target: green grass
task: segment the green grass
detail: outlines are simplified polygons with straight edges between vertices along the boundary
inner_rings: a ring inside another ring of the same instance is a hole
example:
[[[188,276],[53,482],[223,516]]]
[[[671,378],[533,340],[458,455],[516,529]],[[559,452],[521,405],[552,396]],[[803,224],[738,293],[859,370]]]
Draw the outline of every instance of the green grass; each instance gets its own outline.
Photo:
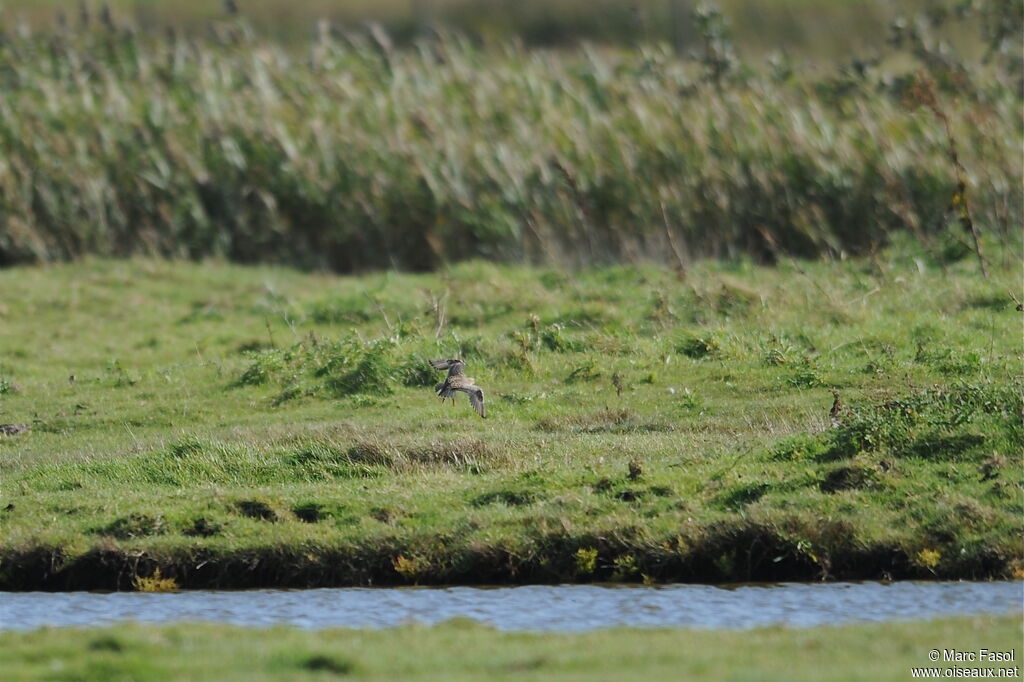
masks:
[[[458,620],[433,627],[406,627],[382,631],[330,631],[308,632],[283,627],[263,630],[201,625],[151,627],[132,625],[87,630],[47,629],[26,633],[6,633],[0,641],[0,658],[5,662],[5,679],[15,682],[40,679],[88,681],[196,679],[239,680],[318,680],[335,676],[363,680],[640,680],[661,679],[826,681],[911,679],[911,667],[954,667],[949,663],[930,663],[927,653],[933,649],[1009,651],[1020,647],[1021,626],[1018,616],[851,626],[797,630],[774,628],[740,632],[614,629],[575,635],[557,634],[503,633]],[[955,664],[961,666],[1019,667],[1017,663]]]
[[[915,252],[896,249],[873,261],[789,262],[768,269],[747,263],[699,264],[683,274],[651,267],[616,267],[576,273],[469,263],[432,275],[381,273],[352,279],[262,267],[144,261],[102,261],[1,271],[0,423],[27,423],[29,432],[0,438],[0,588],[130,588],[156,570],[185,587],[219,586],[657,580],[709,581],[888,577],[1020,577],[1022,566],[1021,356],[1019,271],[992,253],[992,280],[982,280],[972,260],[940,265]],[[487,393],[489,419],[481,420],[464,401],[442,406],[433,394],[426,359],[459,354]],[[829,416],[834,388],[845,405],[834,424]]]

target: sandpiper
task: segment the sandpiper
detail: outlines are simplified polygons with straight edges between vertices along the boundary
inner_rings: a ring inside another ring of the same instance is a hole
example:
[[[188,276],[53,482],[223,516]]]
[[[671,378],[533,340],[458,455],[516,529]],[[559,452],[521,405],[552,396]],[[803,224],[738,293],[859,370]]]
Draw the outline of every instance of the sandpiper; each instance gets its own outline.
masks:
[[[448,371],[446,378],[435,386],[435,393],[443,400],[451,397],[454,405],[454,395],[456,391],[461,391],[467,394],[472,407],[481,417],[486,418],[486,412],[484,402],[484,393],[482,389],[474,384],[474,378],[468,377],[464,374],[465,362],[455,357],[454,359],[445,359],[431,360],[431,364],[435,369]]]

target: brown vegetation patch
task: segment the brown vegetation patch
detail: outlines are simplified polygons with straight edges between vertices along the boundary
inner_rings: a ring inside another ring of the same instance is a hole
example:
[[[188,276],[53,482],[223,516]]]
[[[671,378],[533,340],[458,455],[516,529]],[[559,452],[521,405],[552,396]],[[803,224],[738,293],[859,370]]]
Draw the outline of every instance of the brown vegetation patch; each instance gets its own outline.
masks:
[[[406,471],[426,467],[445,467],[457,470],[480,471],[493,464],[503,462],[509,459],[507,453],[496,450],[480,439],[458,439],[454,440],[437,440],[419,444],[395,445],[387,444],[376,441],[361,441],[347,450],[346,457],[351,464],[375,467],[382,467],[396,471]]]
[[[845,490],[872,488],[878,485],[878,471],[873,467],[857,464],[842,466],[830,471],[819,485],[821,491],[827,493],[834,493]]]
[[[573,414],[545,418],[537,421],[537,428],[542,431],[551,432],[567,431],[578,433],[616,433],[620,434],[669,431],[673,428],[668,424],[643,420],[630,409],[605,409],[587,415]]]
[[[293,507],[292,511],[299,520],[308,523],[313,523],[321,521],[327,515],[322,505],[314,502],[299,504]]]
[[[278,518],[278,514],[270,505],[263,501],[259,500],[242,500],[235,503],[235,508],[244,516],[255,519],[267,521],[276,521]]]
[[[370,510],[370,515],[374,520],[387,525],[393,525],[400,516],[402,516],[402,512],[394,509],[382,507],[376,507]]]
[[[97,534],[110,536],[114,538],[123,540],[161,534],[166,531],[166,523],[160,515],[155,517],[144,514],[133,513],[124,517],[118,518],[106,526],[96,530]]]
[[[523,506],[531,504],[536,501],[538,496],[535,492],[528,490],[497,490],[484,493],[477,496],[472,499],[471,504],[476,507],[486,506],[496,504],[503,504],[507,506]]]
[[[317,672],[326,672],[335,675],[348,675],[353,671],[354,667],[351,661],[331,655],[318,654],[307,657],[303,660],[300,667],[306,670]]]
[[[221,532],[222,528],[221,524],[215,521],[202,517],[197,517],[190,526],[182,531],[184,535],[195,537],[209,537],[217,535]]]

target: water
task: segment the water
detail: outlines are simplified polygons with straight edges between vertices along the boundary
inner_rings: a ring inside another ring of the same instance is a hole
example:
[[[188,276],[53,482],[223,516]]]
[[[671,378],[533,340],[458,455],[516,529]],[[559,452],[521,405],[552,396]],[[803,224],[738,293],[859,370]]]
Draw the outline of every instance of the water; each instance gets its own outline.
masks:
[[[431,624],[461,616],[505,630],[582,631],[615,626],[738,629],[775,625],[802,627],[930,618],[942,616],[1021,613],[1024,608],[1024,582],[868,582],[850,583],[751,585],[718,587],[702,585],[630,586],[569,585],[486,588],[353,588],[293,590],[194,591],[166,594],[129,593],[0,593],[0,629],[29,629],[45,626],[93,626],[125,621],[156,623],[205,621],[257,627],[285,624],[306,628],[351,627],[384,628],[409,623]]]

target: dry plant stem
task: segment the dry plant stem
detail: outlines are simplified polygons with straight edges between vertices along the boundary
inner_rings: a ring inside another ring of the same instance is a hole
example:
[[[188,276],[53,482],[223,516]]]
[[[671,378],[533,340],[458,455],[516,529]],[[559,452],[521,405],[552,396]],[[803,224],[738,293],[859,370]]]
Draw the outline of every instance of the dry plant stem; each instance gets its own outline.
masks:
[[[665,236],[675,259],[675,263],[677,272],[681,278],[685,276],[686,270],[687,258],[683,256],[683,252],[677,243],[670,225],[668,218],[667,210],[663,201],[660,205]]]
[[[932,79],[921,70],[918,74],[918,83],[922,91],[922,101],[943,124],[948,144],[949,158],[953,165],[957,181],[957,190],[951,201],[951,209],[955,211],[960,224],[971,237],[982,275],[988,280],[986,262],[982,252],[979,233],[972,218],[967,193],[968,188],[966,170],[961,162],[955,136],[952,130],[949,117],[941,106]]]

